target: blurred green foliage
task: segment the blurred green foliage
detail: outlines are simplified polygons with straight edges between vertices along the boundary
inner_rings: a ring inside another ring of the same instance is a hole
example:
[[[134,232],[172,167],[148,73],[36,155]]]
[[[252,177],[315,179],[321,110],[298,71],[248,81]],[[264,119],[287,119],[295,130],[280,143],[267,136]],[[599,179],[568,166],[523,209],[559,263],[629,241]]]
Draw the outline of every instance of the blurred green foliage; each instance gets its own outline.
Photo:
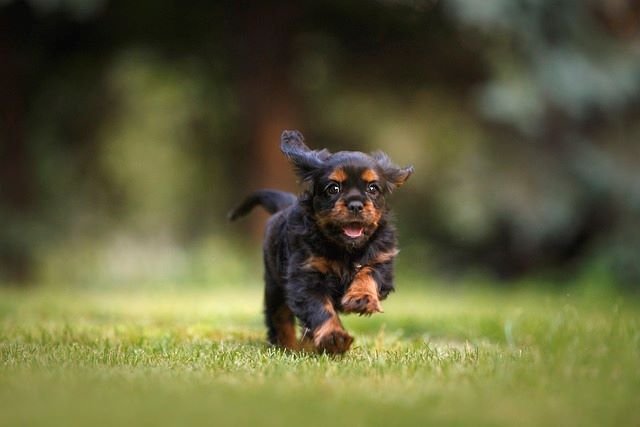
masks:
[[[105,283],[247,281],[259,276],[257,240],[264,216],[231,228],[225,223],[225,212],[249,191],[265,186],[296,188],[278,151],[278,133],[284,128],[301,128],[311,146],[336,149],[386,150],[397,163],[415,165],[417,174],[393,198],[403,249],[401,267],[405,274],[489,274],[508,279],[551,274],[561,281],[598,282],[640,290],[640,120],[640,7],[631,0],[432,0],[414,1],[192,2],[188,6],[165,0],[155,2],[10,0],[0,3],[0,180],[0,282],[50,282]],[[247,242],[254,257],[246,261]]]

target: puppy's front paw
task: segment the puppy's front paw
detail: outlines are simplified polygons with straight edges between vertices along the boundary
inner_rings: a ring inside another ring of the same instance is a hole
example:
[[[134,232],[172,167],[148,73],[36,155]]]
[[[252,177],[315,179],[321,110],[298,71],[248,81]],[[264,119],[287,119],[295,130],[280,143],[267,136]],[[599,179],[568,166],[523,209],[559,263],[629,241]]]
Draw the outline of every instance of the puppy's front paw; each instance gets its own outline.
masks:
[[[345,331],[341,329],[334,329],[323,334],[316,336],[314,340],[316,348],[320,353],[339,354],[345,353],[350,347],[354,339]]]
[[[375,313],[380,313],[384,312],[377,295],[367,292],[361,292],[351,291],[344,295],[341,302],[344,313],[357,313],[361,315],[371,315]]]
[[[372,269],[369,267],[364,267],[358,271],[344,296],[341,301],[342,308],[345,313],[357,313],[361,315],[371,315],[375,313],[383,312],[378,296],[377,285],[372,275]]]

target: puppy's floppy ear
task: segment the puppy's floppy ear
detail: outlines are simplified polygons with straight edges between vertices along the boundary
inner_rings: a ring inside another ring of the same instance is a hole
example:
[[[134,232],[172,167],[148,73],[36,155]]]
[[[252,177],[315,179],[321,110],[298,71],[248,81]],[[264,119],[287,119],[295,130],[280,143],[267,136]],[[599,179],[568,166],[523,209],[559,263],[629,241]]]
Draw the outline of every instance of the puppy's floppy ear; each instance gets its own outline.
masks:
[[[329,151],[325,150],[312,150],[305,144],[303,135],[298,130],[284,130],[281,136],[281,143],[280,147],[282,152],[289,158],[293,165],[296,173],[303,181],[308,181],[312,179],[314,174],[323,164],[326,159],[331,155]]]
[[[379,151],[372,153],[372,157],[376,160],[387,182],[387,190],[390,191],[404,184],[414,171],[413,166],[401,168],[392,163],[389,157],[384,152]]]

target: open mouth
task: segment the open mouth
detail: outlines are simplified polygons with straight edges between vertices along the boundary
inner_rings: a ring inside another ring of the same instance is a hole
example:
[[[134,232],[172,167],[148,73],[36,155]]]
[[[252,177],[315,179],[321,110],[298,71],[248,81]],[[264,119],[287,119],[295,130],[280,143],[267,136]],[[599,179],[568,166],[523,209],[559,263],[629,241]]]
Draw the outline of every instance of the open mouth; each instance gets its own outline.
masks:
[[[364,227],[359,223],[352,223],[347,225],[342,228],[343,232],[347,237],[355,239],[363,235],[364,229]]]

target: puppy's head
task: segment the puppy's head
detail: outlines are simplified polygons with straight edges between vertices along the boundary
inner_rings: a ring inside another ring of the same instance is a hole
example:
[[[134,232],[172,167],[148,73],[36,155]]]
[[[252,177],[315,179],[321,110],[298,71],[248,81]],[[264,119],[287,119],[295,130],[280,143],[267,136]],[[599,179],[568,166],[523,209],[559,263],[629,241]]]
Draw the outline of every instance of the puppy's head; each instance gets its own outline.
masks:
[[[297,131],[284,131],[281,140],[281,150],[289,158],[302,181],[309,183],[309,192],[314,219],[325,236],[347,249],[355,249],[363,247],[377,229],[387,212],[385,198],[392,190],[402,185],[414,171],[412,167],[400,168],[394,165],[384,153],[380,152],[369,155],[361,152],[341,151],[333,154],[325,150],[311,150],[305,145],[302,135]]]

